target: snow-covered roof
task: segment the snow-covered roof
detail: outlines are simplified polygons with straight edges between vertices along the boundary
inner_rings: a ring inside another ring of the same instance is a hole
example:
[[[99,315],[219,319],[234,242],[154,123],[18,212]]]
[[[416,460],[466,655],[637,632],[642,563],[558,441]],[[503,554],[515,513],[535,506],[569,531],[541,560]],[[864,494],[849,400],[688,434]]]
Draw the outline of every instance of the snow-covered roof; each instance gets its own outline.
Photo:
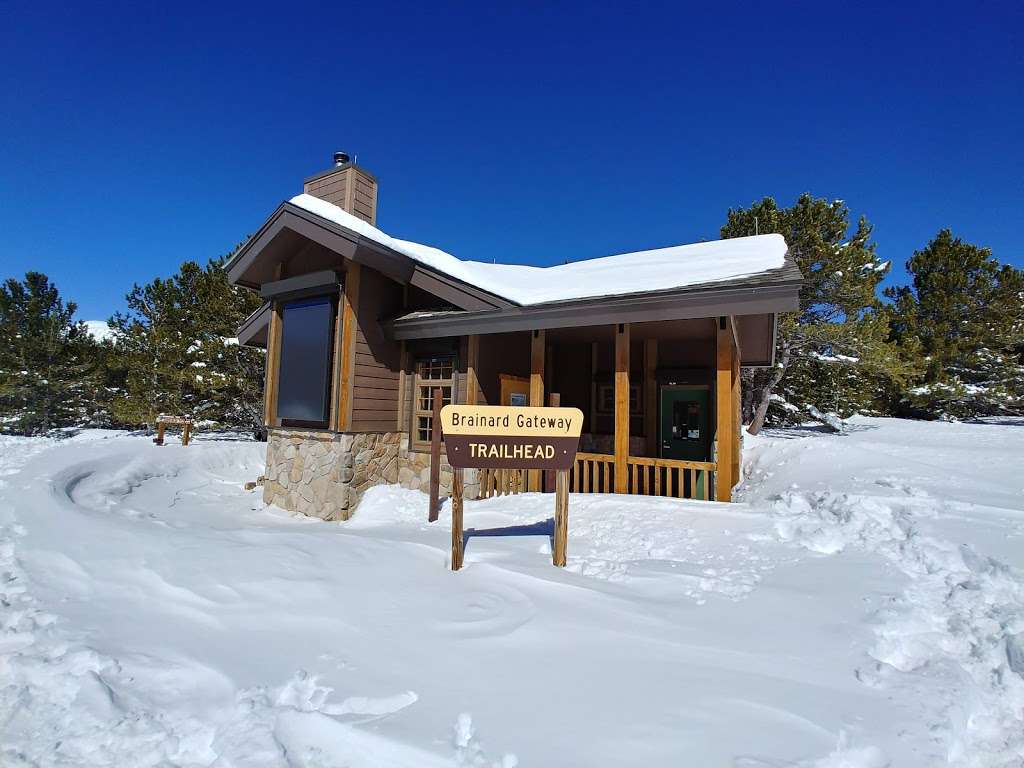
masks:
[[[609,256],[547,267],[465,261],[437,248],[393,237],[365,221],[322,199],[306,194],[301,194],[288,201],[293,205],[354,232],[434,270],[521,305],[532,305],[577,299],[677,289],[753,276],[784,267],[787,244],[781,235],[771,234],[690,244]]]

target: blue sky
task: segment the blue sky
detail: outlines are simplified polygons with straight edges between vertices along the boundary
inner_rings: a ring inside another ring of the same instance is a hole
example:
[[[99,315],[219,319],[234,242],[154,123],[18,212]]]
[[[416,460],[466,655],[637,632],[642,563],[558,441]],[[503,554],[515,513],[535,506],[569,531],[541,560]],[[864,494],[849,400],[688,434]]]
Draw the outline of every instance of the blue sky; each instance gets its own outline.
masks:
[[[770,195],[787,205],[801,192],[842,199],[873,222],[880,254],[899,266],[943,226],[1024,267],[1024,61],[1020,46],[1024,15],[1020,2],[855,6],[827,3],[583,5],[287,4],[49,4],[4,3],[0,56],[0,277],[44,270],[79,307],[82,318],[104,318],[120,308],[130,284],[173,273],[180,261],[222,255],[256,229],[280,201],[301,191],[302,178],[328,166],[334,149],[347,150],[380,179],[379,225],[391,234],[437,245],[464,258],[542,264],[714,238],[728,209]]]

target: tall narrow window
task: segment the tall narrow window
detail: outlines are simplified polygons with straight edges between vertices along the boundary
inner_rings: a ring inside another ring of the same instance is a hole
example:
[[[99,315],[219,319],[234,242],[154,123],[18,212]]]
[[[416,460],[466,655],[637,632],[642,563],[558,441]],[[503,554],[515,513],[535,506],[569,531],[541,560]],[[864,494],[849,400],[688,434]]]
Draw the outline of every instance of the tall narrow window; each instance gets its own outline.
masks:
[[[434,389],[441,389],[442,406],[452,402],[455,363],[452,357],[421,359],[416,362],[413,419],[413,438],[415,443],[429,444],[432,439],[433,430],[432,415]]]
[[[321,296],[289,302],[284,305],[282,317],[282,334],[279,371],[277,413],[285,426],[327,427],[329,415],[335,308],[334,298]]]

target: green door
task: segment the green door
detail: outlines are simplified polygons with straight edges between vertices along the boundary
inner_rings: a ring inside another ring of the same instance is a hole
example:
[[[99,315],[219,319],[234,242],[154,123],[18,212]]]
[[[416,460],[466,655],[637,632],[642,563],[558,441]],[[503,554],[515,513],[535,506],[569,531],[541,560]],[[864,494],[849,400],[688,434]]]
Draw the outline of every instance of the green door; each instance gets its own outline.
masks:
[[[709,390],[704,388],[673,386],[663,386],[660,390],[660,456],[664,458],[697,461],[710,461],[709,404]]]
[[[660,458],[706,462],[710,460],[709,403],[709,392],[707,388],[673,386],[663,386],[660,390]],[[687,498],[704,498],[708,472],[697,473],[696,488],[691,487],[691,472],[682,473],[684,486],[680,495]]]

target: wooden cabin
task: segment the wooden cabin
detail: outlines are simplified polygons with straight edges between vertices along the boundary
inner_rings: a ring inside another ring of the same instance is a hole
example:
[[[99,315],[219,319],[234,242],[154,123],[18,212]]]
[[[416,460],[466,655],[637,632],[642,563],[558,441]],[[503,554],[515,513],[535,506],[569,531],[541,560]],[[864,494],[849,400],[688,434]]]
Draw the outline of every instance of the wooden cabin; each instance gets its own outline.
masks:
[[[329,519],[347,519],[365,488],[387,482],[425,490],[428,481],[433,391],[440,389],[444,402],[543,406],[556,394],[561,405],[579,407],[585,415],[583,435],[570,482],[574,492],[643,494],[729,501],[741,470],[740,368],[773,365],[777,313],[797,309],[801,277],[781,236],[774,234],[669,247],[545,267],[465,261],[433,247],[393,237],[376,227],[378,187],[375,177],[338,152],[334,166],[305,180],[303,193],[280,205],[227,265],[232,282],[261,293],[266,303],[237,330],[241,343],[267,348],[265,418],[269,433],[264,499],[285,508]],[[467,496],[543,489],[540,472],[466,472]],[[451,483],[445,466],[441,485]]]

